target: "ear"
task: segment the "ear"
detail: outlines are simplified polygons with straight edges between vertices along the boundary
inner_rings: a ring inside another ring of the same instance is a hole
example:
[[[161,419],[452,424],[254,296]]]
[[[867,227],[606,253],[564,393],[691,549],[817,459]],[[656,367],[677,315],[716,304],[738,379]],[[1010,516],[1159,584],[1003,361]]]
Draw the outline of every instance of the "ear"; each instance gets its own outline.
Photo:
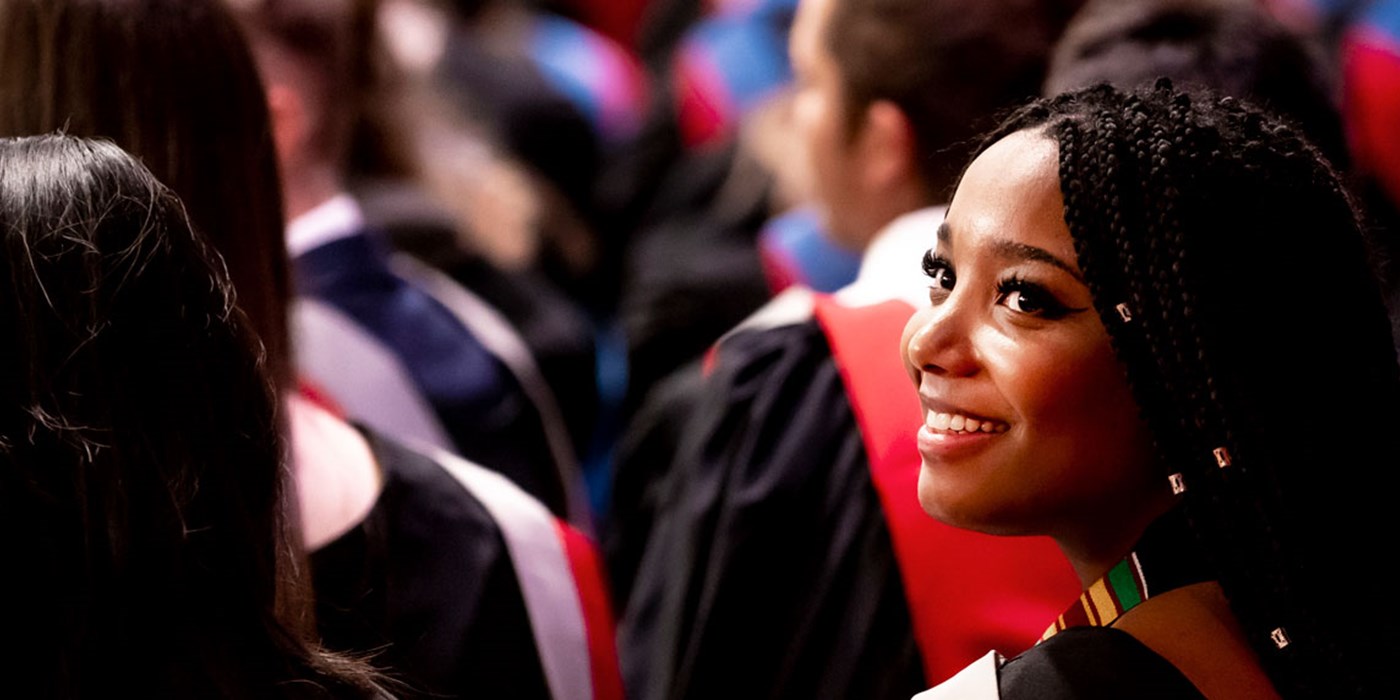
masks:
[[[310,135],[310,116],[302,96],[288,85],[269,81],[266,89],[267,101],[273,137],[279,162],[284,170],[306,151]]]
[[[899,107],[887,100],[877,100],[867,107],[858,145],[861,152],[861,179],[866,191],[889,191],[893,189],[906,187],[919,177],[916,161],[917,157],[914,133],[909,119]]]

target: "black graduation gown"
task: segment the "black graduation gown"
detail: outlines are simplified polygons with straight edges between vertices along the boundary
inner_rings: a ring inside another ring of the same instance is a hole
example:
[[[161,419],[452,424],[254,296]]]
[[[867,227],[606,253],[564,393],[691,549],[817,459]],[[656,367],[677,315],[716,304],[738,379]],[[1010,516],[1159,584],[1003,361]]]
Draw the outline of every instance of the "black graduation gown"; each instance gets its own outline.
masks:
[[[651,522],[649,531],[615,533],[610,545],[616,589],[627,590],[618,645],[629,696],[637,699],[739,697],[812,698],[907,698],[926,686],[897,563],[855,419],[825,336],[815,320],[759,331],[741,331],[726,340],[693,406],[652,406],[644,410],[692,413],[682,430],[651,422],[677,435],[674,444],[663,435],[628,437],[637,448],[619,465],[619,477],[636,496],[614,520],[621,526]],[[642,540],[646,542],[633,576],[629,556]],[[687,401],[687,393],[672,392],[668,404]]]
[[[1080,627],[1066,630],[1006,663],[998,672],[998,685],[1002,700],[1071,700],[1075,698],[1138,698],[1146,700],[1203,700],[1203,696],[1177,668],[1127,633],[1109,627]]]
[[[484,506],[462,490],[461,484],[429,458],[390,441],[366,435],[384,476],[383,491],[366,520],[310,556],[318,625],[323,641],[331,650],[373,654],[370,661],[407,685],[393,690],[399,698],[550,698],[549,692],[518,581],[499,527]]]

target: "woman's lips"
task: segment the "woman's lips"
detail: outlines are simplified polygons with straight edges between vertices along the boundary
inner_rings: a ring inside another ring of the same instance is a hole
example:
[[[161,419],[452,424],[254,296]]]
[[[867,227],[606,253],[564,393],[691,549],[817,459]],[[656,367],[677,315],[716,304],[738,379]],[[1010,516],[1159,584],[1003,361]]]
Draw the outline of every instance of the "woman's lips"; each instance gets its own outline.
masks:
[[[958,458],[980,449],[1008,431],[1011,427],[1004,421],[972,415],[962,412],[926,410],[924,423],[917,432],[917,447],[925,463],[940,462]]]
[[[977,417],[957,412],[944,412],[929,410],[925,416],[925,425],[931,430],[936,432],[967,433],[998,433],[1005,432],[1010,428],[1007,423],[993,419]]]
[[[963,457],[984,447],[1004,434],[1004,432],[958,432],[938,431],[926,425],[920,427],[917,434],[917,445],[921,456],[926,464],[949,461]]]

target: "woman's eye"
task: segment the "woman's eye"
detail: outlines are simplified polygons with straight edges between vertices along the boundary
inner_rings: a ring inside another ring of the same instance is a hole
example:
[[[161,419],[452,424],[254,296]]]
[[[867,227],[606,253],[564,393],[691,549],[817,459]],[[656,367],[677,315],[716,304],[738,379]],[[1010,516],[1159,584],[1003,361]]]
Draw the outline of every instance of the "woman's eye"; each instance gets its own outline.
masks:
[[[925,254],[922,266],[925,273],[930,279],[931,291],[936,294],[951,291],[956,283],[956,276],[952,267],[947,259],[936,255],[931,250]]]
[[[953,271],[945,266],[936,270],[930,275],[931,279],[931,286],[934,288],[949,291],[953,289],[956,280]]]
[[[1018,313],[1049,319],[1060,318],[1070,313],[1082,310],[1068,307],[1061,303],[1051,294],[1039,286],[1019,279],[1011,279],[999,284],[999,303]]]
[[[1035,314],[1039,313],[1045,310],[1046,306],[1042,301],[1038,300],[1034,294],[1030,294],[1023,290],[1013,290],[1005,296],[1005,304],[1014,310],[1022,313]]]

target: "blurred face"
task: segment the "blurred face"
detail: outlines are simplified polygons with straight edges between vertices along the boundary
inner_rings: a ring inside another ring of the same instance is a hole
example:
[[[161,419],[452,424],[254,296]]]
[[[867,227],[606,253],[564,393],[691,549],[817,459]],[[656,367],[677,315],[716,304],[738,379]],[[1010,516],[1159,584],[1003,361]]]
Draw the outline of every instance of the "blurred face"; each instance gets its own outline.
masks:
[[[1081,573],[1102,558],[1110,563],[1126,553],[1146,525],[1170,504],[1166,478],[1154,471],[1148,435],[1077,265],[1073,242],[1064,220],[1055,142],[1027,130],[1001,140],[977,158],[965,173],[925,266],[930,278],[930,305],[913,316],[902,339],[906,368],[918,388],[925,420],[917,435],[923,465],[919,482],[919,498],[926,512],[952,525],[999,534],[1046,534],[1056,537]]]
[[[826,46],[825,31],[835,0],[801,0],[790,36],[790,50],[796,81],[796,91],[793,104],[793,118],[807,161],[809,194],[823,210],[829,232],[838,241],[858,250],[870,234],[860,222],[857,168],[854,160],[856,153],[848,134],[841,71]]]

